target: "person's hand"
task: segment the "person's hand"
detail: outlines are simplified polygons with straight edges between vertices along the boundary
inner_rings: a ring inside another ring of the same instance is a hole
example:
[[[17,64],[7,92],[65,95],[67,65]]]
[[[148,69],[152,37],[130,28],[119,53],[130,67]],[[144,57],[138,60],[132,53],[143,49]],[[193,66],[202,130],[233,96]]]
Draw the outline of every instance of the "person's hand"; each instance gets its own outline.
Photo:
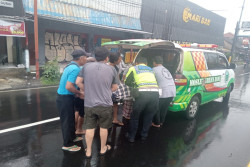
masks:
[[[81,99],[84,99],[84,92],[82,90],[79,95],[78,93],[78,97]]]

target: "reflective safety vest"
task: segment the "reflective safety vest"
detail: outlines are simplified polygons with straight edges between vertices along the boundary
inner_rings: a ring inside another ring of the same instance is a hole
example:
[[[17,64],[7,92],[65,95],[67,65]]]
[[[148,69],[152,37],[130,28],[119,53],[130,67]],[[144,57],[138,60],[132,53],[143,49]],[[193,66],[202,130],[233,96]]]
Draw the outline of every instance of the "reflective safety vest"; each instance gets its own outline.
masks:
[[[130,68],[126,76],[126,78],[125,82],[126,84],[126,80],[130,77],[129,76],[133,75],[134,81],[135,82],[133,87],[142,88],[153,87],[158,88],[157,82],[153,71],[152,68],[149,67],[143,64],[141,64],[131,67]],[[132,85],[127,85],[130,86]]]

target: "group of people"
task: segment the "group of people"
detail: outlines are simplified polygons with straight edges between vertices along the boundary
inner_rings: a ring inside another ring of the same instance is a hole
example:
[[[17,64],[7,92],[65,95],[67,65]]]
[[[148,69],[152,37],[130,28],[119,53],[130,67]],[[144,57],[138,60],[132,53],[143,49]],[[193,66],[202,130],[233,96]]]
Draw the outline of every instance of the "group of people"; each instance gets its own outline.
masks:
[[[92,143],[96,127],[100,126],[100,138],[101,146],[99,154],[104,155],[112,148],[107,143],[108,129],[112,127],[112,123],[123,127],[123,122],[118,120],[118,102],[122,99],[118,92],[122,92],[124,101],[123,112],[123,116],[129,120],[129,129],[126,136],[129,142],[135,142],[135,137],[138,132],[139,120],[140,119],[142,126],[140,133],[141,140],[146,140],[148,136],[148,132],[151,126],[160,127],[164,123],[168,108],[176,93],[174,81],[171,74],[163,65],[163,60],[162,56],[153,56],[153,62],[154,68],[147,66],[147,58],[142,56],[137,57],[134,65],[127,68],[123,73],[124,77],[120,77],[120,72],[119,65],[122,60],[120,52],[115,53],[111,53],[104,47],[97,47],[94,52],[95,58],[95,62],[92,57],[88,58],[89,55],[83,50],[76,50],[72,53],[73,61],[66,66],[62,75],[57,93],[58,94],[56,102],[60,117],[63,137],[63,145],[62,149],[67,151],[74,152],[78,151],[82,148],[74,144],[84,139],[76,135],[85,133],[86,149],[85,148],[86,158],[91,158],[92,152]],[[132,97],[128,99],[124,98],[125,93]],[[78,110],[79,116],[75,114],[75,110]],[[84,130],[81,128],[83,123]],[[123,91],[128,91],[128,93]]]

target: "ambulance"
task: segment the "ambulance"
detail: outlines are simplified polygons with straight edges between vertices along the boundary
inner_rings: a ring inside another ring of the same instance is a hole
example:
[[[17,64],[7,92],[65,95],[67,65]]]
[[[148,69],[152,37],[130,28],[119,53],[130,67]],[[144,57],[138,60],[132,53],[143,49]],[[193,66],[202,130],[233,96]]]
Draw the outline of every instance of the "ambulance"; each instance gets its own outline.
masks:
[[[195,118],[198,112],[199,106],[210,102],[219,98],[223,98],[223,103],[228,104],[230,94],[234,87],[235,79],[235,75],[234,70],[237,66],[233,63],[229,63],[225,55],[214,50],[217,46],[212,44],[187,44],[181,45],[168,41],[162,40],[140,39],[133,39],[129,40],[123,40],[108,42],[101,45],[111,49],[117,48],[133,52],[138,51],[133,61],[134,61],[141,56],[146,57],[148,61],[148,66],[153,67],[153,57],[158,55],[162,56],[164,61],[163,64],[171,73],[175,81],[176,87],[176,96],[168,110],[175,112],[184,112],[186,118],[189,119]]]

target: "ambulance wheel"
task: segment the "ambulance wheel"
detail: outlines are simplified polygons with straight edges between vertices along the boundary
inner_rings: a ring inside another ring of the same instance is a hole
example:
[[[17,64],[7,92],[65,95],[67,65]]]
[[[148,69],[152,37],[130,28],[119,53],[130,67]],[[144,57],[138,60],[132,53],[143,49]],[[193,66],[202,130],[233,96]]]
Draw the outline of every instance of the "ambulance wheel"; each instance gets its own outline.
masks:
[[[191,119],[195,118],[196,115],[198,111],[200,103],[200,100],[198,96],[194,96],[191,100],[187,108],[186,113],[186,117],[187,119]]]
[[[223,102],[221,103],[225,104],[228,104],[230,96],[230,94],[232,90],[232,86],[230,85],[226,94],[224,98],[223,96]]]

